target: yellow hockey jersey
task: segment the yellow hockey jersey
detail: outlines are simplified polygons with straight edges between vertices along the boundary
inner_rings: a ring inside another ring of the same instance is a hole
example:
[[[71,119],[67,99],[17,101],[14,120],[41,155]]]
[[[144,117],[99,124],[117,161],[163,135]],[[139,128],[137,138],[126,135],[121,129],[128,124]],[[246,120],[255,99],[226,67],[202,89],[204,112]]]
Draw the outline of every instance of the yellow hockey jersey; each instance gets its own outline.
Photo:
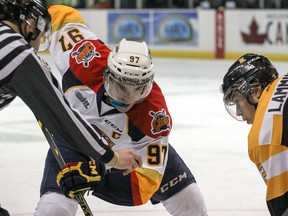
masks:
[[[288,94],[288,75],[284,75],[276,80],[264,90],[260,98],[257,108],[254,121],[248,137],[248,147],[250,159],[255,163],[267,186],[266,200],[268,201],[281,196],[288,191],[288,115],[288,104],[287,100]]]

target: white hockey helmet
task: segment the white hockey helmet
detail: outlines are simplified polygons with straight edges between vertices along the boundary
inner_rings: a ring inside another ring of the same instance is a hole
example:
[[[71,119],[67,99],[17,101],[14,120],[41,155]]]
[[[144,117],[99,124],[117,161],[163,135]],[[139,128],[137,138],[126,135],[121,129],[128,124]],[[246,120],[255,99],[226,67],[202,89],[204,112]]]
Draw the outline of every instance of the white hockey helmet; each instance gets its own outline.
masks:
[[[113,50],[110,54],[108,58],[108,66],[110,70],[115,76],[115,78],[122,82],[128,83],[134,85],[143,84],[149,82],[154,76],[152,59],[151,56],[150,51],[147,46],[145,42],[127,41],[126,39],[122,39],[119,44],[115,46]]]
[[[104,84],[106,92],[111,99],[113,105],[117,108],[124,108],[132,104],[132,105],[141,101],[148,96],[152,88],[154,75],[152,58],[149,50],[145,42],[129,41],[123,38],[118,45],[116,45],[109,55],[108,58],[108,62],[106,70],[104,74]]]

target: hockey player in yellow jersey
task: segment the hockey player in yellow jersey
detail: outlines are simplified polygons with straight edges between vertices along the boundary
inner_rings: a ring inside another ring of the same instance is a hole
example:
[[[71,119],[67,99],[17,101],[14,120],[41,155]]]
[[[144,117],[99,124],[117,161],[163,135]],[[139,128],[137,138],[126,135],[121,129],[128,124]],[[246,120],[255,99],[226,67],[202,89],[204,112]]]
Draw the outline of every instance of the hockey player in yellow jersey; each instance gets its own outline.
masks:
[[[225,107],[229,114],[236,119],[240,121],[245,121],[252,126],[248,138],[248,150],[250,159],[256,166],[267,185],[266,200],[269,211],[272,216],[280,216],[288,215],[288,127],[288,103],[287,99],[288,95],[288,74],[278,78],[278,72],[268,59],[262,55],[247,53],[239,58],[229,69],[223,79],[222,90]]]

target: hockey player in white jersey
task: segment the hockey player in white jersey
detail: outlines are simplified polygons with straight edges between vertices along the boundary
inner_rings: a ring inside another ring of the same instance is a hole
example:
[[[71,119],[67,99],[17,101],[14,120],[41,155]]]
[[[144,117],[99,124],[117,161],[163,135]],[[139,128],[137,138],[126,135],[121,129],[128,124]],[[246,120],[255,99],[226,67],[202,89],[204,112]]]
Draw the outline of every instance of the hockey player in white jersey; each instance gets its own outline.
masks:
[[[207,215],[205,203],[202,195],[191,172],[180,157],[169,143],[169,135],[172,128],[172,120],[163,95],[160,88],[154,80],[154,66],[150,52],[145,42],[138,42],[123,40],[111,50],[88,29],[79,13],[71,7],[57,5],[49,8],[52,18],[53,33],[50,53],[63,78],[62,84],[66,99],[77,110],[94,126],[95,126],[113,150],[129,149],[137,151],[143,157],[143,166],[125,176],[122,172],[107,166],[105,178],[100,183],[91,181],[87,182],[85,178],[62,169],[58,174],[60,169],[51,152],[48,152],[41,188],[41,197],[36,210],[35,216],[61,215],[74,216],[77,210],[77,204],[74,200],[66,197],[73,197],[73,192],[85,189],[92,190],[92,194],[108,202],[125,206],[135,206],[144,204],[150,200],[153,204],[162,203],[170,214],[176,216],[203,216]],[[72,162],[67,165],[72,169],[79,169],[79,161],[88,162],[90,158],[66,147],[59,139],[57,142],[65,161]],[[72,24],[67,20],[73,20]]]

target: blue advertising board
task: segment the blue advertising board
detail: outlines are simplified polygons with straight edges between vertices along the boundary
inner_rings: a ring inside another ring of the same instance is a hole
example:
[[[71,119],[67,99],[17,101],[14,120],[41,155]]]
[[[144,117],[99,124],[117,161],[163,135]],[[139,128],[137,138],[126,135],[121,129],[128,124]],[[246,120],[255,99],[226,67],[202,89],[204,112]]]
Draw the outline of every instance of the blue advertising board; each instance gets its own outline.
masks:
[[[129,11],[110,11],[108,14],[108,43],[113,44],[118,43],[123,37],[129,40],[144,41],[149,45],[160,45],[162,44],[167,45],[171,44],[172,45],[198,45],[198,15],[197,11],[174,11],[166,10],[160,12],[151,10],[146,12],[140,11],[141,12]]]
[[[198,23],[198,19],[197,12],[173,12],[165,11],[163,12],[155,12],[153,16],[154,19],[153,44],[178,44],[176,45],[185,44],[191,44],[198,45],[198,33],[197,29]]]
[[[121,12],[122,13],[116,12],[109,12],[108,17],[108,43],[113,43],[111,44],[118,43],[122,38],[126,38],[128,40],[144,41],[148,44],[150,43],[149,32],[149,13],[137,13],[129,12],[125,13]]]

